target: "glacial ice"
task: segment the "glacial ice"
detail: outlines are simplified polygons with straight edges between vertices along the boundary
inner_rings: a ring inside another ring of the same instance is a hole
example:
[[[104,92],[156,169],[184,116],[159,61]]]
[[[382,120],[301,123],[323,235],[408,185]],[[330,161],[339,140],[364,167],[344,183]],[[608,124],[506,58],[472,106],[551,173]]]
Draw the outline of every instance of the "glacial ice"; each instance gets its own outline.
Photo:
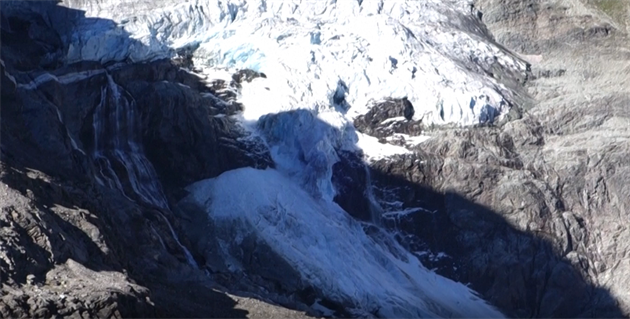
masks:
[[[119,61],[125,59],[136,61],[172,56],[177,49],[195,47],[194,63],[208,73],[218,69],[234,70],[246,68],[267,73],[271,93],[266,95],[259,90],[252,91],[259,105],[272,106],[264,115],[278,109],[319,109],[329,107],[341,80],[347,88],[344,103],[349,107],[346,115],[350,118],[365,113],[370,101],[387,97],[400,98],[406,95],[416,108],[415,119],[422,119],[424,123],[468,125],[488,121],[505,114],[514,100],[511,91],[486,72],[498,67],[524,73],[526,66],[524,62],[494,44],[470,12],[469,0],[388,1],[382,0],[345,1],[329,0],[227,0],[223,1],[203,0],[178,1],[174,0],[143,1],[129,0],[63,0],[64,5],[86,11],[86,16],[107,18],[117,22],[117,26],[88,19],[78,24],[70,44],[69,60]],[[252,99],[244,92],[243,99]]]
[[[272,158],[276,164],[277,169],[298,181],[313,196],[327,200],[332,201],[336,193],[331,181],[333,166],[339,160],[337,152],[342,151],[362,151],[367,161],[373,161],[385,158],[392,155],[411,153],[404,147],[379,142],[376,138],[355,131],[353,126],[347,122],[336,112],[327,111],[317,114],[313,111],[302,109],[294,110],[268,114],[260,117],[253,133],[262,137],[268,144]]]
[[[339,160],[336,150],[341,148],[343,143],[353,140],[354,134],[347,138],[342,132],[320,120],[311,112],[307,110],[302,109],[293,111],[265,115],[258,120],[258,128],[264,138],[269,145],[272,157],[278,169],[289,176],[293,176],[302,182],[302,186],[314,196],[331,202],[336,194],[331,181],[332,177],[332,166]],[[346,134],[353,134],[354,132],[350,130]]]
[[[465,286],[440,276],[424,267],[413,255],[406,251],[388,234],[382,231],[368,236],[360,224],[335,204],[329,201],[314,198],[291,179],[274,169],[258,170],[251,168],[242,168],[226,172],[216,178],[195,183],[186,189],[190,192],[189,199],[206,208],[216,227],[221,227],[226,238],[219,238],[225,246],[237,245],[246,237],[253,234],[259,242],[266,244],[285,259],[301,276],[302,280],[326,292],[329,299],[347,305],[357,313],[370,314],[380,317],[395,318],[475,317],[494,318],[503,317],[500,313],[479,298]],[[226,260],[230,258],[229,253],[224,251]]]

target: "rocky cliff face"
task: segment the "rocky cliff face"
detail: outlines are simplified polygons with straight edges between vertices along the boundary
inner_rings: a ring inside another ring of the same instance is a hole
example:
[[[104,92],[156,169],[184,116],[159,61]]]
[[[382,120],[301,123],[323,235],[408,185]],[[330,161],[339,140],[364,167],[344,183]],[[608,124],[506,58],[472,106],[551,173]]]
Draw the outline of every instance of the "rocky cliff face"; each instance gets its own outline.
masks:
[[[478,118],[483,99],[471,101],[471,116],[481,125],[463,128],[431,126],[427,122],[445,123],[458,116],[433,112],[429,121],[418,116],[425,107],[414,94],[410,99],[395,96],[371,101],[364,112],[353,119],[352,129],[397,147],[397,155],[373,157],[356,150],[331,147],[335,161],[329,168],[319,152],[326,146],[319,142],[342,130],[296,112],[269,116],[258,124],[270,134],[256,137],[236,119],[246,106],[237,100],[264,72],[242,71],[224,81],[209,81],[194,72],[194,46],[173,53],[150,37],[133,38],[123,30],[108,28],[116,23],[50,2],[2,2],[2,44],[1,59],[2,93],[0,173],[0,277],[2,284],[0,311],[3,317],[99,316],[105,317],[301,317],[309,314],[347,316],[351,300],[341,300],[305,280],[287,257],[249,237],[225,254],[220,242],[234,235],[210,218],[204,206],[189,199],[185,186],[242,167],[266,168],[278,166],[278,153],[269,153],[270,136],[300,148],[298,156],[305,166],[326,177],[335,190],[334,201],[362,225],[367,238],[378,238],[386,228],[405,249],[441,275],[468,284],[509,317],[624,317],[630,313],[628,249],[630,233],[625,222],[630,204],[626,183],[630,178],[630,48],[625,21],[629,8],[621,3],[615,11],[597,1],[536,1],[480,0],[470,5],[469,25],[451,27],[458,30],[479,26],[475,36],[493,34],[494,38],[482,40],[502,49],[496,55],[506,59],[493,63],[478,62],[477,69],[465,71],[466,76],[497,85],[512,107],[488,102],[499,113]],[[139,21],[125,22],[124,9],[152,15],[146,2],[119,2],[115,11],[106,0],[84,9],[93,15],[117,13],[110,18],[127,25],[132,32],[141,29]],[[329,104],[344,111],[360,100],[346,83],[335,81]],[[327,132],[314,141],[295,135],[290,142],[273,127],[283,118],[292,119],[293,133],[322,126]],[[320,190],[320,175],[307,175],[303,184]],[[442,55],[459,58],[465,54],[454,49]],[[68,1],[67,5],[81,7],[83,1]],[[268,303],[283,305],[303,312],[288,310]],[[233,263],[242,263],[240,271],[233,271]],[[380,315],[378,308],[365,315]],[[237,6],[225,12],[236,15]],[[440,51],[448,46],[432,44]]]

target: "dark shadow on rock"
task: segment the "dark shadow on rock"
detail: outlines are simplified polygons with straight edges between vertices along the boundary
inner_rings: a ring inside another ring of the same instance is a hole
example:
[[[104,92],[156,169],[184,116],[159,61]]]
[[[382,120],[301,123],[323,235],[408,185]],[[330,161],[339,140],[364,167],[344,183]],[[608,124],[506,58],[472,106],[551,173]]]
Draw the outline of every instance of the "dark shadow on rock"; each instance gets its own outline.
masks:
[[[22,166],[3,150],[0,154],[0,182],[17,192],[26,200],[5,194],[0,217],[3,229],[2,234],[7,258],[0,263],[4,297],[0,303],[0,313],[4,317],[42,317],[74,315],[82,314],[99,317],[154,317],[161,312],[145,300],[150,295],[141,288],[136,290],[132,281],[125,280],[126,258],[120,255],[122,243],[98,237],[114,235],[108,231],[107,214],[93,215],[104,212],[93,206],[95,202],[88,197],[97,193],[81,188],[86,185],[57,181],[42,173]],[[104,253],[103,243],[108,248],[118,253]],[[70,299],[64,305],[64,292]],[[106,273],[118,272],[118,276],[111,276]],[[75,299],[81,295],[88,296],[80,300]],[[98,281],[102,276],[107,282]]]
[[[367,200],[356,201],[357,198],[368,199],[365,193],[366,189],[360,185],[367,185],[368,180],[367,171],[360,155],[353,152],[339,152],[338,154],[341,160],[333,165],[333,170],[332,181],[336,188],[337,193],[333,200],[347,212],[352,212],[353,217],[362,221],[371,221],[371,203]]]
[[[371,167],[371,173],[377,198],[386,201],[399,201],[403,203],[399,210],[423,208],[410,214],[392,215],[382,221],[390,230],[417,237],[418,242],[402,236],[402,242],[410,251],[425,252],[420,258],[424,265],[442,275],[464,283],[468,283],[487,300],[511,317],[574,318],[578,317],[595,318],[619,318],[624,317],[615,300],[606,289],[599,288],[586,280],[584,274],[569,261],[550,241],[550,233],[546,237],[517,230],[499,214],[456,193],[450,192],[437,192],[429,186],[411,182],[403,176],[405,170],[412,170],[416,167],[405,167],[406,160],[396,165]],[[415,160],[429,160],[417,153],[411,156]],[[427,176],[425,181],[429,182],[432,177]],[[446,253],[440,259],[438,253]]]
[[[93,205],[91,196],[97,196],[95,191],[88,189],[89,185],[65,183],[49,179],[43,174],[22,166],[3,152],[2,157],[2,170],[0,180],[11,188],[16,190],[33,203],[35,207],[13,207],[14,211],[20,214],[18,218],[29,219],[24,221],[27,228],[19,226],[26,240],[32,241],[36,238],[47,237],[52,254],[37,245],[33,246],[33,251],[29,250],[28,257],[33,259],[34,266],[42,267],[46,270],[54,265],[66,262],[69,257],[97,271],[121,271],[123,267],[113,257],[104,253],[88,235],[85,231],[59,216],[64,208],[68,209],[68,213],[77,214],[68,218],[78,223],[84,222],[94,225],[100,225],[98,218],[88,212],[98,210]],[[25,283],[26,274],[36,274],[37,279],[44,278],[23,267],[20,271],[20,283]],[[31,214],[19,211],[23,209],[32,210]],[[33,234],[34,230],[40,234]]]

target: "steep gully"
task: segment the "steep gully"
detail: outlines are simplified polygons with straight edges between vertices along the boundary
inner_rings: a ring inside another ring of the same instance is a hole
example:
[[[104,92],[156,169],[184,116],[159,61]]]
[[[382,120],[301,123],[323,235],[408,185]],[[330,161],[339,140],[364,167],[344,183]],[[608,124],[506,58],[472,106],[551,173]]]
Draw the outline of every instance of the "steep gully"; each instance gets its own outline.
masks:
[[[178,246],[184,262],[191,263],[191,254],[181,243],[168,219],[164,215],[173,216],[168,209],[168,196],[164,194],[158,175],[152,164],[143,153],[143,147],[139,136],[141,131],[137,111],[137,98],[118,85],[111,74],[106,73],[101,85],[95,89],[100,91],[99,101],[93,109],[93,118],[90,124],[94,127],[93,142],[88,142],[83,139],[78,143],[73,139],[67,124],[63,122],[63,113],[57,108],[56,115],[65,131],[65,138],[73,149],[82,154],[87,153],[79,145],[88,145],[92,143],[89,154],[95,164],[87,170],[93,170],[94,179],[113,189],[119,191],[127,197],[145,206],[153,207],[167,227]],[[354,174],[365,181],[354,188],[363,189],[357,194],[361,202],[367,202],[366,206],[377,205],[367,194],[371,194],[370,179],[374,178],[378,182],[414,189],[414,200],[422,202],[422,206],[431,212],[430,206],[435,204],[435,212],[444,209],[439,206],[446,202],[445,195],[451,205],[459,205],[473,211],[482,211],[487,215],[480,219],[498,225],[492,228],[501,228],[507,238],[515,231],[490,216],[493,213],[484,208],[479,208],[465,199],[453,194],[443,195],[427,189],[420,191],[418,185],[410,184],[406,179],[398,180],[394,177],[371,172],[360,162],[341,161],[342,165],[353,166],[357,168],[356,172],[343,171],[343,174]],[[433,244],[449,247],[448,230],[442,234],[436,234],[449,221],[439,221],[444,217],[437,213],[437,217],[430,217],[432,223],[439,226],[431,228],[421,227],[413,232],[427,232],[432,233],[420,236],[424,239],[442,237]],[[4,144],[5,139],[12,131],[3,130],[3,153],[18,159],[20,152],[10,140]],[[536,242],[541,251],[551,251],[543,241],[539,241],[528,234],[518,234],[520,236]],[[28,81],[21,89],[47,91],[40,88],[40,82]],[[41,169],[57,176],[55,169],[35,164],[30,166]],[[3,127],[7,122],[14,113],[10,110],[3,114]],[[450,254],[455,255],[457,244],[451,241]],[[8,95],[3,94],[3,105],[12,105],[6,99]],[[546,314],[536,309],[533,316]],[[427,225],[421,221],[415,221],[413,225]],[[373,215],[369,215],[368,220],[379,220]],[[541,301],[533,300],[524,303],[536,304]],[[160,237],[161,231],[155,229],[152,231]],[[168,242],[168,238],[160,238],[160,243]],[[477,285],[483,294],[483,283]],[[64,83],[62,84],[71,84],[71,80]],[[21,157],[21,161],[29,161]],[[3,84],[7,83],[3,77]],[[570,272],[571,267],[565,269]],[[165,210],[163,215],[160,209]]]

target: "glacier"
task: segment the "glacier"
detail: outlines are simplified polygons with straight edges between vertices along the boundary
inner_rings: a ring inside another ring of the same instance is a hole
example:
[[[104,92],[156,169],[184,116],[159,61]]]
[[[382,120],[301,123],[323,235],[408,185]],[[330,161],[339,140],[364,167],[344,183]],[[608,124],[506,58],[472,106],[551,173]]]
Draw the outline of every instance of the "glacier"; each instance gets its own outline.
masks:
[[[272,94],[261,94],[261,90],[244,90],[243,99],[256,99],[258,107],[264,107],[267,113],[298,108],[317,109],[334,107],[333,98],[342,83],[346,116],[350,118],[365,113],[370,101],[388,97],[395,98],[408,97],[416,109],[414,117],[426,124],[445,124],[468,125],[492,121],[505,115],[515,103],[514,93],[492,75],[497,69],[523,74],[528,66],[524,61],[495,44],[472,13],[470,1],[458,0],[393,1],[375,0],[342,1],[332,0],[228,0],[222,1],[200,0],[179,1],[169,0],[152,1],[118,0],[63,0],[62,5],[85,10],[86,17],[110,18],[118,24],[98,23],[86,18],[76,25],[74,35],[69,40],[68,61],[93,60],[104,62],[128,60],[141,61],[174,56],[177,50],[194,47],[193,58],[195,63],[210,79],[220,70],[252,69],[266,74],[265,86]]]
[[[62,5],[85,11],[85,17],[74,24],[72,33],[64,39],[68,46],[66,62],[97,61],[102,63],[137,62],[176,57],[183,50],[190,50],[197,75],[209,84],[217,80],[232,81],[231,75],[238,70],[249,69],[266,75],[241,83],[236,99],[244,109],[233,117],[250,134],[248,138],[266,143],[276,169],[259,170],[248,168],[234,170],[189,186],[189,199],[204,207],[213,222],[230,234],[218,239],[227,247],[250,235],[263,242],[299,272],[303,280],[325,292],[326,296],[363,314],[388,317],[503,317],[500,313],[465,286],[428,270],[388,234],[377,227],[377,234],[367,234],[362,225],[332,201],[337,192],[330,178],[341,151],[359,152],[367,162],[411,152],[408,147],[422,143],[428,136],[404,136],[406,147],[383,143],[376,138],[356,131],[352,121],[385,98],[407,98],[414,106],[413,120],[426,125],[474,125],[501,120],[517,103],[518,97],[501,80],[500,73],[525,74],[528,64],[497,45],[471,11],[471,2],[461,0],[390,1],[380,0],[248,0],[135,1],[131,0],[63,0]],[[238,266],[238,262],[225,248],[222,257]],[[105,22],[91,17],[109,18],[116,23]],[[384,211],[386,217],[396,213]]]

